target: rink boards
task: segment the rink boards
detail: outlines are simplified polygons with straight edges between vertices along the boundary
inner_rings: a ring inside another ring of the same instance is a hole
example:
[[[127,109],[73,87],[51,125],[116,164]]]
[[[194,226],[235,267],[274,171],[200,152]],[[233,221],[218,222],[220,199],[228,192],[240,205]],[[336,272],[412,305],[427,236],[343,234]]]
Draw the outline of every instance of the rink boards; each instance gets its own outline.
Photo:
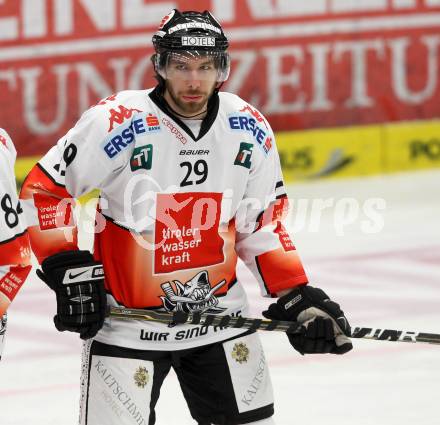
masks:
[[[291,182],[321,178],[339,178],[435,168],[440,167],[440,120],[435,120],[392,123],[386,124],[285,132],[277,132],[276,137],[277,145],[283,170],[285,181]],[[26,157],[17,159],[16,171],[17,179],[19,185],[39,157]]]
[[[298,180],[335,177],[346,177],[359,176],[434,168],[440,166],[440,121],[417,121],[415,122],[391,123],[383,125],[374,125],[280,133],[277,136],[277,143],[284,175],[286,181],[291,182]]]

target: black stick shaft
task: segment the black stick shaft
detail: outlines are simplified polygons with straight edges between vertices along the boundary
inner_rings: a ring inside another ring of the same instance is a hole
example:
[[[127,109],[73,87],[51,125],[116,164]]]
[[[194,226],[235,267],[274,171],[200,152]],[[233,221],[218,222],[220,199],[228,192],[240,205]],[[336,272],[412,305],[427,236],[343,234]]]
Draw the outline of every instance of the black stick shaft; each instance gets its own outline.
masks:
[[[169,325],[184,324],[188,324],[212,326],[239,328],[258,330],[277,331],[293,333],[300,331],[302,325],[297,322],[270,320],[251,318],[246,318],[239,316],[224,316],[201,313],[195,313],[191,314],[182,312],[170,313],[151,310],[125,308],[117,307],[109,307],[107,314],[109,317],[129,320],[140,320],[164,323]]]
[[[378,340],[400,342],[410,342],[414,343],[418,342],[434,344],[440,344],[440,334],[418,332],[403,330],[397,330],[376,328],[356,327],[352,331],[351,338],[358,338]]]
[[[123,308],[119,307],[109,307],[107,314],[109,317],[129,320],[140,320],[163,323],[168,325],[185,324],[239,328],[254,330],[277,331],[289,333],[299,333],[302,327],[301,323],[297,322],[270,320],[243,317],[239,316],[224,316],[202,313],[194,313],[190,314],[182,312],[170,313],[151,310]],[[424,343],[436,344],[440,345],[440,334],[376,328],[360,327],[356,327],[352,329],[351,338],[357,338],[399,342]]]

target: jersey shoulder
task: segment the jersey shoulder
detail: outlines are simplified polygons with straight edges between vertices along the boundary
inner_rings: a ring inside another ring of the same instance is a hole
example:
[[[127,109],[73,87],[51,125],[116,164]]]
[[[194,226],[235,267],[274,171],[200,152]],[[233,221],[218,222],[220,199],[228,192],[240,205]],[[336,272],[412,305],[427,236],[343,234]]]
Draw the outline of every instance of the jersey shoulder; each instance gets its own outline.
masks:
[[[109,132],[119,125],[121,125],[133,116],[137,112],[141,112],[139,107],[145,105],[145,102],[149,100],[148,94],[150,90],[126,90],[111,95],[101,100],[84,112],[78,122],[87,121],[89,120],[108,123]]]
[[[111,95],[99,101],[94,107],[105,106],[109,109],[119,104],[126,104],[128,105],[141,102],[145,103],[145,101],[149,100],[148,94],[154,89],[145,89],[141,90],[124,90]]]
[[[244,133],[253,144],[258,145],[265,157],[274,150],[275,137],[271,127],[268,121],[260,111],[237,95],[227,92],[220,92],[220,112],[227,121],[231,131]]]
[[[247,102],[237,95],[229,92],[219,92],[220,106],[224,112],[229,113],[237,112],[241,109],[248,104]]]
[[[135,143],[136,132],[140,129],[145,127],[143,123],[146,119],[148,112],[152,110],[151,100],[148,95],[150,90],[125,90],[106,97],[84,112],[73,128],[69,130],[65,136],[58,141],[58,155],[64,158],[66,149],[75,149],[75,164],[81,164],[81,168],[95,170],[95,163],[100,163],[100,169],[96,174],[112,173],[126,165],[130,159]],[[72,161],[71,175],[75,169],[75,165]]]
[[[10,177],[9,175],[11,172],[13,176],[14,165],[16,158],[16,150],[11,138],[8,133],[4,129],[0,128],[0,179],[4,180]]]
[[[264,116],[262,112],[257,109],[257,108],[246,101],[239,96],[235,94],[228,92],[219,92],[220,102],[221,108],[227,113],[240,112],[249,113],[254,116],[258,118],[263,118],[267,123],[267,120]]]
[[[136,115],[143,112],[149,99],[147,90],[125,90],[109,96],[101,100],[95,105],[84,112],[75,125],[66,135],[67,140],[74,139],[81,144],[91,144],[95,146],[99,146],[107,140],[117,135],[124,130],[129,131],[127,130]]]
[[[7,132],[2,128],[0,128],[0,151],[2,156],[9,159],[10,162],[15,163],[16,155],[16,150],[11,138]]]

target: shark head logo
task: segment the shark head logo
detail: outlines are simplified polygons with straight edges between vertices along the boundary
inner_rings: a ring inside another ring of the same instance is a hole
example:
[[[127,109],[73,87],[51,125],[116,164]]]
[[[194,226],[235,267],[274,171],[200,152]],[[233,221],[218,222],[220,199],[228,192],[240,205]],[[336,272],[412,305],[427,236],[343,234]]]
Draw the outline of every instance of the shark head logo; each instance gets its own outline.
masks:
[[[226,309],[217,307],[218,300],[213,294],[227,282],[223,280],[213,287],[210,285],[208,271],[201,271],[184,284],[177,280],[173,280],[175,286],[175,290],[170,282],[164,282],[161,286],[166,296],[160,297],[163,303],[164,308],[168,311],[183,311],[189,313],[196,311],[206,311],[218,313]]]

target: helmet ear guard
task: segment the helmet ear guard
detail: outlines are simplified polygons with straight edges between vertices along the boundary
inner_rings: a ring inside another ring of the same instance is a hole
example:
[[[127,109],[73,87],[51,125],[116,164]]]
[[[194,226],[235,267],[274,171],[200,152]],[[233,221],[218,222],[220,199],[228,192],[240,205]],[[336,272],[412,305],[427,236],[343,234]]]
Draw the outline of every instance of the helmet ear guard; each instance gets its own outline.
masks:
[[[219,57],[219,64],[218,69],[222,70],[224,74],[221,79],[217,80],[218,81],[223,83],[224,82],[229,78],[230,70],[230,57],[228,53],[225,53]]]

